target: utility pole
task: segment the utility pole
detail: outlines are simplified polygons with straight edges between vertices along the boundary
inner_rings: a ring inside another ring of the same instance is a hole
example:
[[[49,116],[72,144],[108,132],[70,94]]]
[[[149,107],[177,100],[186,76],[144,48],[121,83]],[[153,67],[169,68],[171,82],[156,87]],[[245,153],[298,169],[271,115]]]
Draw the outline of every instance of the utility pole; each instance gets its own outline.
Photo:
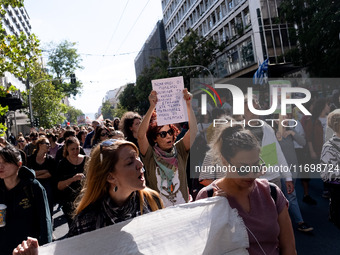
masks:
[[[29,104],[30,120],[31,127],[34,127],[33,122],[33,115],[32,108],[31,93],[31,89],[29,83],[29,73],[27,73],[26,85],[26,89],[29,91],[28,98]]]

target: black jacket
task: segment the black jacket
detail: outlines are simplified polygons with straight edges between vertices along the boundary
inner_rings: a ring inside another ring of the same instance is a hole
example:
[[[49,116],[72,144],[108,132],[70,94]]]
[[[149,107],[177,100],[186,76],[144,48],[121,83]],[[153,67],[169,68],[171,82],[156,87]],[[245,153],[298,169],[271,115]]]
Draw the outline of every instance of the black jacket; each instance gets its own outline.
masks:
[[[15,187],[10,190],[7,190],[3,179],[0,179],[0,204],[4,204],[7,206],[6,215],[6,227],[0,227],[0,254],[12,254],[13,249],[24,240],[26,240],[28,236],[33,237],[38,239],[40,245],[42,245],[52,241],[52,231],[51,218],[49,209],[45,190],[39,182],[35,178],[34,172],[26,167],[21,167],[18,174],[20,181]]]

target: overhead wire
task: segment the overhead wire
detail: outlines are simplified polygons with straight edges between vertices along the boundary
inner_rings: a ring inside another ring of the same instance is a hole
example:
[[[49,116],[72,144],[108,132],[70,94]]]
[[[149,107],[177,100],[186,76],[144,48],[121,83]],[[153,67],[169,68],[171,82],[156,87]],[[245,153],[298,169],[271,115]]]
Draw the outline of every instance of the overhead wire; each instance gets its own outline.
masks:
[[[114,31],[105,50],[103,55],[105,55],[111,43],[111,42],[115,35],[119,26],[123,16],[125,13],[126,8],[130,0],[128,0],[123,10],[123,12],[122,12],[118,22]]]
[[[136,24],[140,17],[144,11],[147,5],[149,4],[150,0],[148,0],[148,1],[143,8],[139,14],[137,18],[127,34],[123,41],[116,52],[119,52],[120,49],[125,42],[132,30]]]

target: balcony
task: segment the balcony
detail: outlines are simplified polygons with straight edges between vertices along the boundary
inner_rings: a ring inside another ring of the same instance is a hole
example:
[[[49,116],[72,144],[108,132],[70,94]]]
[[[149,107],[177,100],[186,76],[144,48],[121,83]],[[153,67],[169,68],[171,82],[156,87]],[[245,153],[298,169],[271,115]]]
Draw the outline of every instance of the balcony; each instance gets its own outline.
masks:
[[[0,105],[4,107],[7,106],[10,111],[15,111],[15,110],[24,108],[23,105],[23,100],[21,96],[20,90],[17,91],[8,93],[5,97],[0,97]]]

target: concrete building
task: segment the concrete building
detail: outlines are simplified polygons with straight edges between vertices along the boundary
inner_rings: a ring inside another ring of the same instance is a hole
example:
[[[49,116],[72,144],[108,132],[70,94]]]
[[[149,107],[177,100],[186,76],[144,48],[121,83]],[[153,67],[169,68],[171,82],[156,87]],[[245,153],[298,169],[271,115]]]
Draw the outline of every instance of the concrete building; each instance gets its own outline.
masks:
[[[151,57],[155,57],[160,58],[162,57],[162,51],[166,51],[167,50],[166,43],[163,21],[158,21],[155,27],[151,33],[140,51],[136,57],[134,63],[135,61],[135,68],[136,76],[137,78],[146,67],[150,67],[152,63]]]
[[[29,15],[24,7],[14,7],[8,6],[3,8],[6,12],[1,19],[3,28],[5,29],[5,34],[19,36],[20,32],[22,32],[28,36],[31,34],[31,27],[29,19]],[[16,135],[20,132],[26,133],[29,132],[29,125],[28,120],[26,115],[17,111],[11,111],[11,108],[7,115],[7,119],[8,133],[13,133]],[[19,79],[12,74],[5,71],[4,77],[0,77],[0,85],[6,87],[12,85],[21,90],[13,96],[20,96],[20,92],[26,89],[25,81],[23,79]]]
[[[288,32],[289,25],[279,17],[279,7],[282,0],[162,0],[163,18],[167,47],[170,54],[176,48],[177,42],[181,42],[189,28],[198,31],[199,35],[206,37],[211,37],[220,43],[225,42],[227,47],[217,57],[215,62],[209,66],[214,68],[214,74],[216,78],[250,77],[258,67],[258,63],[263,61],[269,57],[270,66],[275,65],[280,67],[280,70],[272,70],[274,74],[291,70],[291,66],[288,59],[285,58],[285,52],[296,45],[292,45],[289,39]]]
[[[112,108],[116,108],[119,102],[119,97],[126,87],[128,85],[124,85],[120,87],[113,90],[111,90],[107,91],[103,99],[102,100],[103,103],[107,101],[111,102],[110,103]],[[100,116],[101,112],[101,110],[102,106],[100,106],[98,110],[98,111],[97,115]]]

